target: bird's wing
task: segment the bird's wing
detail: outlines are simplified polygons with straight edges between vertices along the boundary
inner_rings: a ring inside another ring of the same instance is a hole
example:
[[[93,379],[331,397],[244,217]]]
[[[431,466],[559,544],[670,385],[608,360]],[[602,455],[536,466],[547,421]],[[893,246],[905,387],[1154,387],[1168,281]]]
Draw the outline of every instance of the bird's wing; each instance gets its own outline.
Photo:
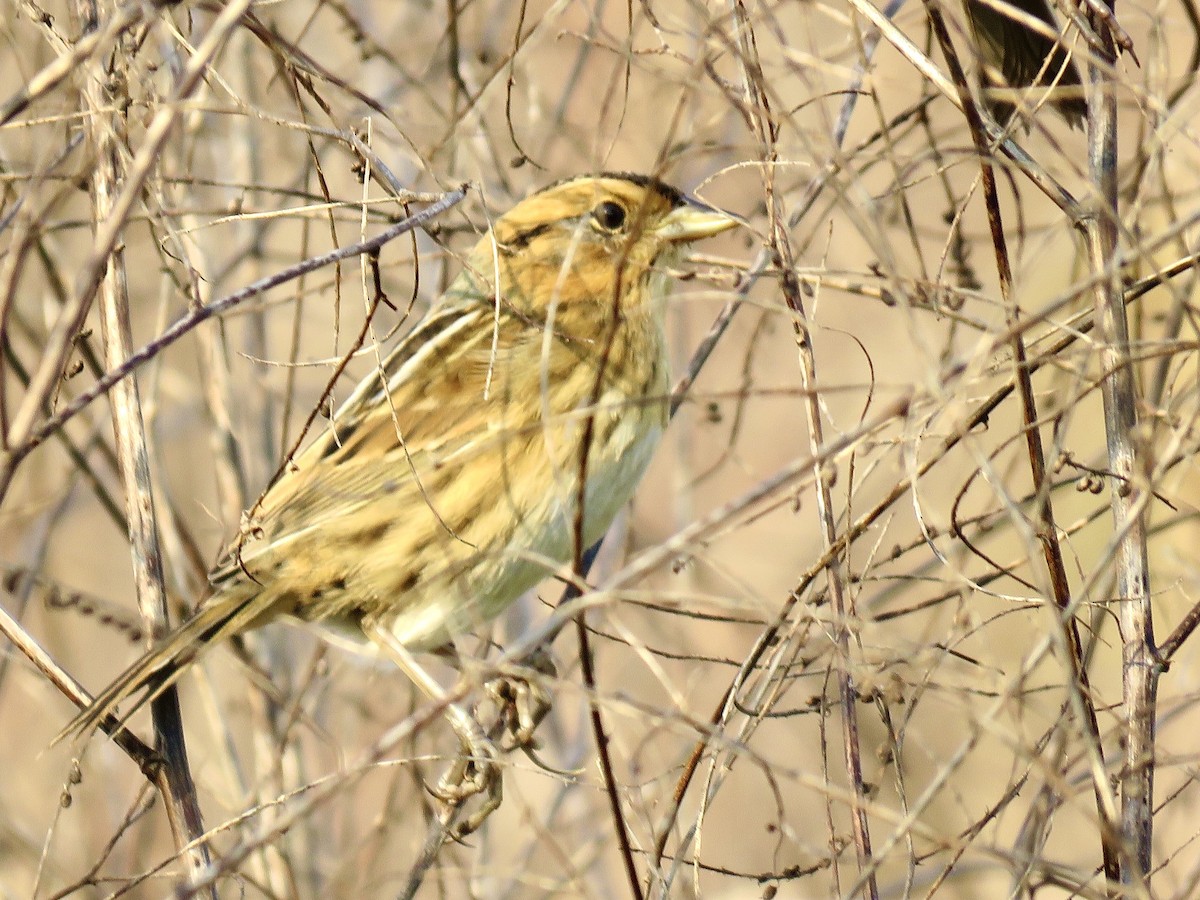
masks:
[[[559,341],[544,342],[540,328],[478,299],[466,299],[433,313],[397,345],[374,372],[364,378],[334,416],[329,428],[293,460],[266,492],[253,518],[254,532],[232,542],[209,576],[214,585],[251,574],[255,557],[277,544],[320,530],[332,520],[348,516],[377,499],[386,481],[389,494],[420,490],[416,474],[472,443],[495,436],[514,412],[510,406],[515,393],[526,403],[537,403],[545,349],[556,364],[562,354]]]

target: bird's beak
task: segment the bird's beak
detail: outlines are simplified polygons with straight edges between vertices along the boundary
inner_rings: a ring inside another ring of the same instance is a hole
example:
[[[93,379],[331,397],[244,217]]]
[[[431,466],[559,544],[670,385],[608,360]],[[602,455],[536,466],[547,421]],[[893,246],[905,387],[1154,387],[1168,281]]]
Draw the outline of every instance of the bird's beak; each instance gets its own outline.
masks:
[[[684,204],[674,209],[663,218],[654,231],[663,240],[676,243],[685,243],[712,236],[744,223],[739,217],[707,205],[691,197],[687,197]]]

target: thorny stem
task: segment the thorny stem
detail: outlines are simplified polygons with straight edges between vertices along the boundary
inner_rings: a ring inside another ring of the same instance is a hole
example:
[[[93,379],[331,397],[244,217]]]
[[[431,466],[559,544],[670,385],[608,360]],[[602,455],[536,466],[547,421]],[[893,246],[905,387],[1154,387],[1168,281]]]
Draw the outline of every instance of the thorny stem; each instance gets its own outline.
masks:
[[[776,261],[770,248],[764,248],[745,273],[734,297],[727,302],[719,313],[708,333],[697,348],[684,375],[671,391],[671,415],[677,411],[715,346],[728,327],[741,302],[770,265]],[[701,762],[706,742],[701,740],[695,746],[685,765],[672,796],[672,803],[659,829],[654,846],[653,867],[658,868],[665,853],[667,841],[685,795]],[[880,35],[875,33],[864,37],[864,58],[857,71],[854,85],[848,92],[833,129],[833,147],[841,149],[858,99],[858,89],[864,79]],[[787,230],[795,227],[812,206],[827,182],[840,167],[839,159],[828,159],[821,175],[811,180],[787,221]],[[716,727],[724,718],[744,673],[753,670],[755,662],[743,667],[738,677],[721,696],[709,721]],[[825,560],[836,560],[850,543],[850,537],[837,538],[826,550]],[[752,656],[756,657],[763,652],[775,631],[775,627],[769,627]],[[903,0],[891,0],[881,15],[887,20],[898,11]],[[874,885],[874,869],[870,868],[867,873]],[[785,610],[791,610],[794,601],[790,599],[785,605]],[[814,449],[814,458],[820,457]]]
[[[109,396],[118,461],[125,492],[130,544],[137,598],[151,643],[167,626],[167,603],[144,422],[136,379],[127,379],[114,386]],[[162,796],[176,847],[186,863],[188,884],[195,885],[213,862],[207,844],[200,838],[205,833],[195,785],[190,769],[177,691],[172,687],[153,700],[152,709],[157,748],[165,763],[156,773],[156,782]],[[126,175],[123,163],[126,122],[119,99],[127,73],[121,68],[125,53],[113,53],[111,68],[104,62],[110,57],[93,57],[84,68],[83,96],[87,105],[90,137],[97,162],[90,181],[93,211],[97,227],[112,222]],[[110,369],[121,365],[133,350],[124,250],[119,242],[103,262],[98,289],[105,362]],[[76,0],[71,9],[82,30],[90,30],[99,17],[97,7],[88,0]],[[108,114],[104,111],[114,107],[115,96],[117,113]],[[205,892],[216,900],[215,888]]]
[[[751,123],[764,150],[763,176],[771,226],[770,243],[772,255],[781,273],[782,297],[793,314],[809,438],[809,448],[815,461],[814,480],[821,531],[826,551],[839,542],[828,473],[833,470],[820,463],[820,449],[825,442],[820,398],[816,388],[816,372],[813,348],[784,213],[774,186],[778,127],[771,109],[766,80],[760,64],[753,26],[741,1],[735,0],[733,12],[739,23],[739,55]],[[825,570],[836,626],[834,638],[838,651],[837,681],[842,730],[842,745],[846,777],[853,793],[851,816],[859,872],[864,896],[874,899],[880,896],[872,860],[871,834],[866,813],[866,791],[863,778],[857,711],[857,692],[850,669],[852,607],[844,591],[841,575],[841,553],[828,553],[828,564]]]
[[[1108,449],[1113,520],[1118,539],[1115,558],[1117,597],[1121,633],[1124,724],[1124,763],[1120,772],[1122,857],[1121,883],[1145,889],[1152,862],[1153,775],[1157,683],[1161,668],[1154,640],[1145,514],[1147,486],[1136,440],[1138,394],[1130,359],[1128,326],[1120,281],[1113,265],[1117,250],[1118,212],[1116,95],[1110,75],[1117,57],[1111,33],[1093,9],[1088,16],[1101,41],[1089,56],[1089,173],[1094,192],[1090,214],[1083,223],[1089,260],[1096,278],[1093,294],[1102,372],[1107,373],[1101,385]]]
[[[1035,534],[1046,565],[1049,587],[1057,612],[1069,675],[1067,705],[1074,710],[1085,733],[1098,816],[1101,824],[1100,846],[1105,874],[1110,883],[1119,878],[1119,865],[1112,843],[1113,802],[1104,768],[1100,730],[1074,607],[1050,497],[1051,482],[1047,475],[1044,450],[1038,425],[1039,419],[1023,334],[1020,328],[1020,311],[1013,295],[1013,281],[991,154],[981,114],[972,99],[964,71],[954,49],[939,7],[930,0],[925,0],[929,19],[959,93],[979,160],[984,197],[1011,342],[1014,378],[1021,405],[1024,432],[1035,497]]]

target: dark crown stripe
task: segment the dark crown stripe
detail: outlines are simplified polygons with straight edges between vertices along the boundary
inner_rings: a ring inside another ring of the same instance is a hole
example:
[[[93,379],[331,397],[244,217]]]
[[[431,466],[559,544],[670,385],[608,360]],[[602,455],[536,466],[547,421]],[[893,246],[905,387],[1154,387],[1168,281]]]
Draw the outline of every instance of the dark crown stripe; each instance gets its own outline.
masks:
[[[546,191],[565,184],[583,179],[594,179],[592,178],[623,180],[643,188],[653,190],[669,201],[672,207],[681,207],[688,203],[686,196],[680,191],[663,181],[639,173],[606,171],[593,175],[579,175],[561,179],[545,186],[538,193]]]

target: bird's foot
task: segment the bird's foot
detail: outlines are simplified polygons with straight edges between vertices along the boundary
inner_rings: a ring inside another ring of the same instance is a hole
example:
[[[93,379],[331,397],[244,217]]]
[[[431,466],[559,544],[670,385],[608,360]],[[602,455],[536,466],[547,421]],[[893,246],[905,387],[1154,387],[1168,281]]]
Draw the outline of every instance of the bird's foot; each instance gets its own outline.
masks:
[[[484,690],[496,706],[498,719],[496,732],[504,737],[502,745],[504,750],[521,749],[526,750],[537,749],[534,732],[553,706],[547,682],[558,675],[552,659],[544,650],[538,649],[523,659],[518,670],[502,673],[484,683]]]
[[[503,798],[503,779],[498,748],[482,731],[478,724],[472,721],[469,727],[460,727],[462,721],[454,723],[462,744],[461,755],[442,776],[435,787],[428,789],[442,807],[441,818],[456,839],[463,837],[477,830],[486,818],[500,806]],[[483,794],[482,806],[460,819],[466,801]]]

